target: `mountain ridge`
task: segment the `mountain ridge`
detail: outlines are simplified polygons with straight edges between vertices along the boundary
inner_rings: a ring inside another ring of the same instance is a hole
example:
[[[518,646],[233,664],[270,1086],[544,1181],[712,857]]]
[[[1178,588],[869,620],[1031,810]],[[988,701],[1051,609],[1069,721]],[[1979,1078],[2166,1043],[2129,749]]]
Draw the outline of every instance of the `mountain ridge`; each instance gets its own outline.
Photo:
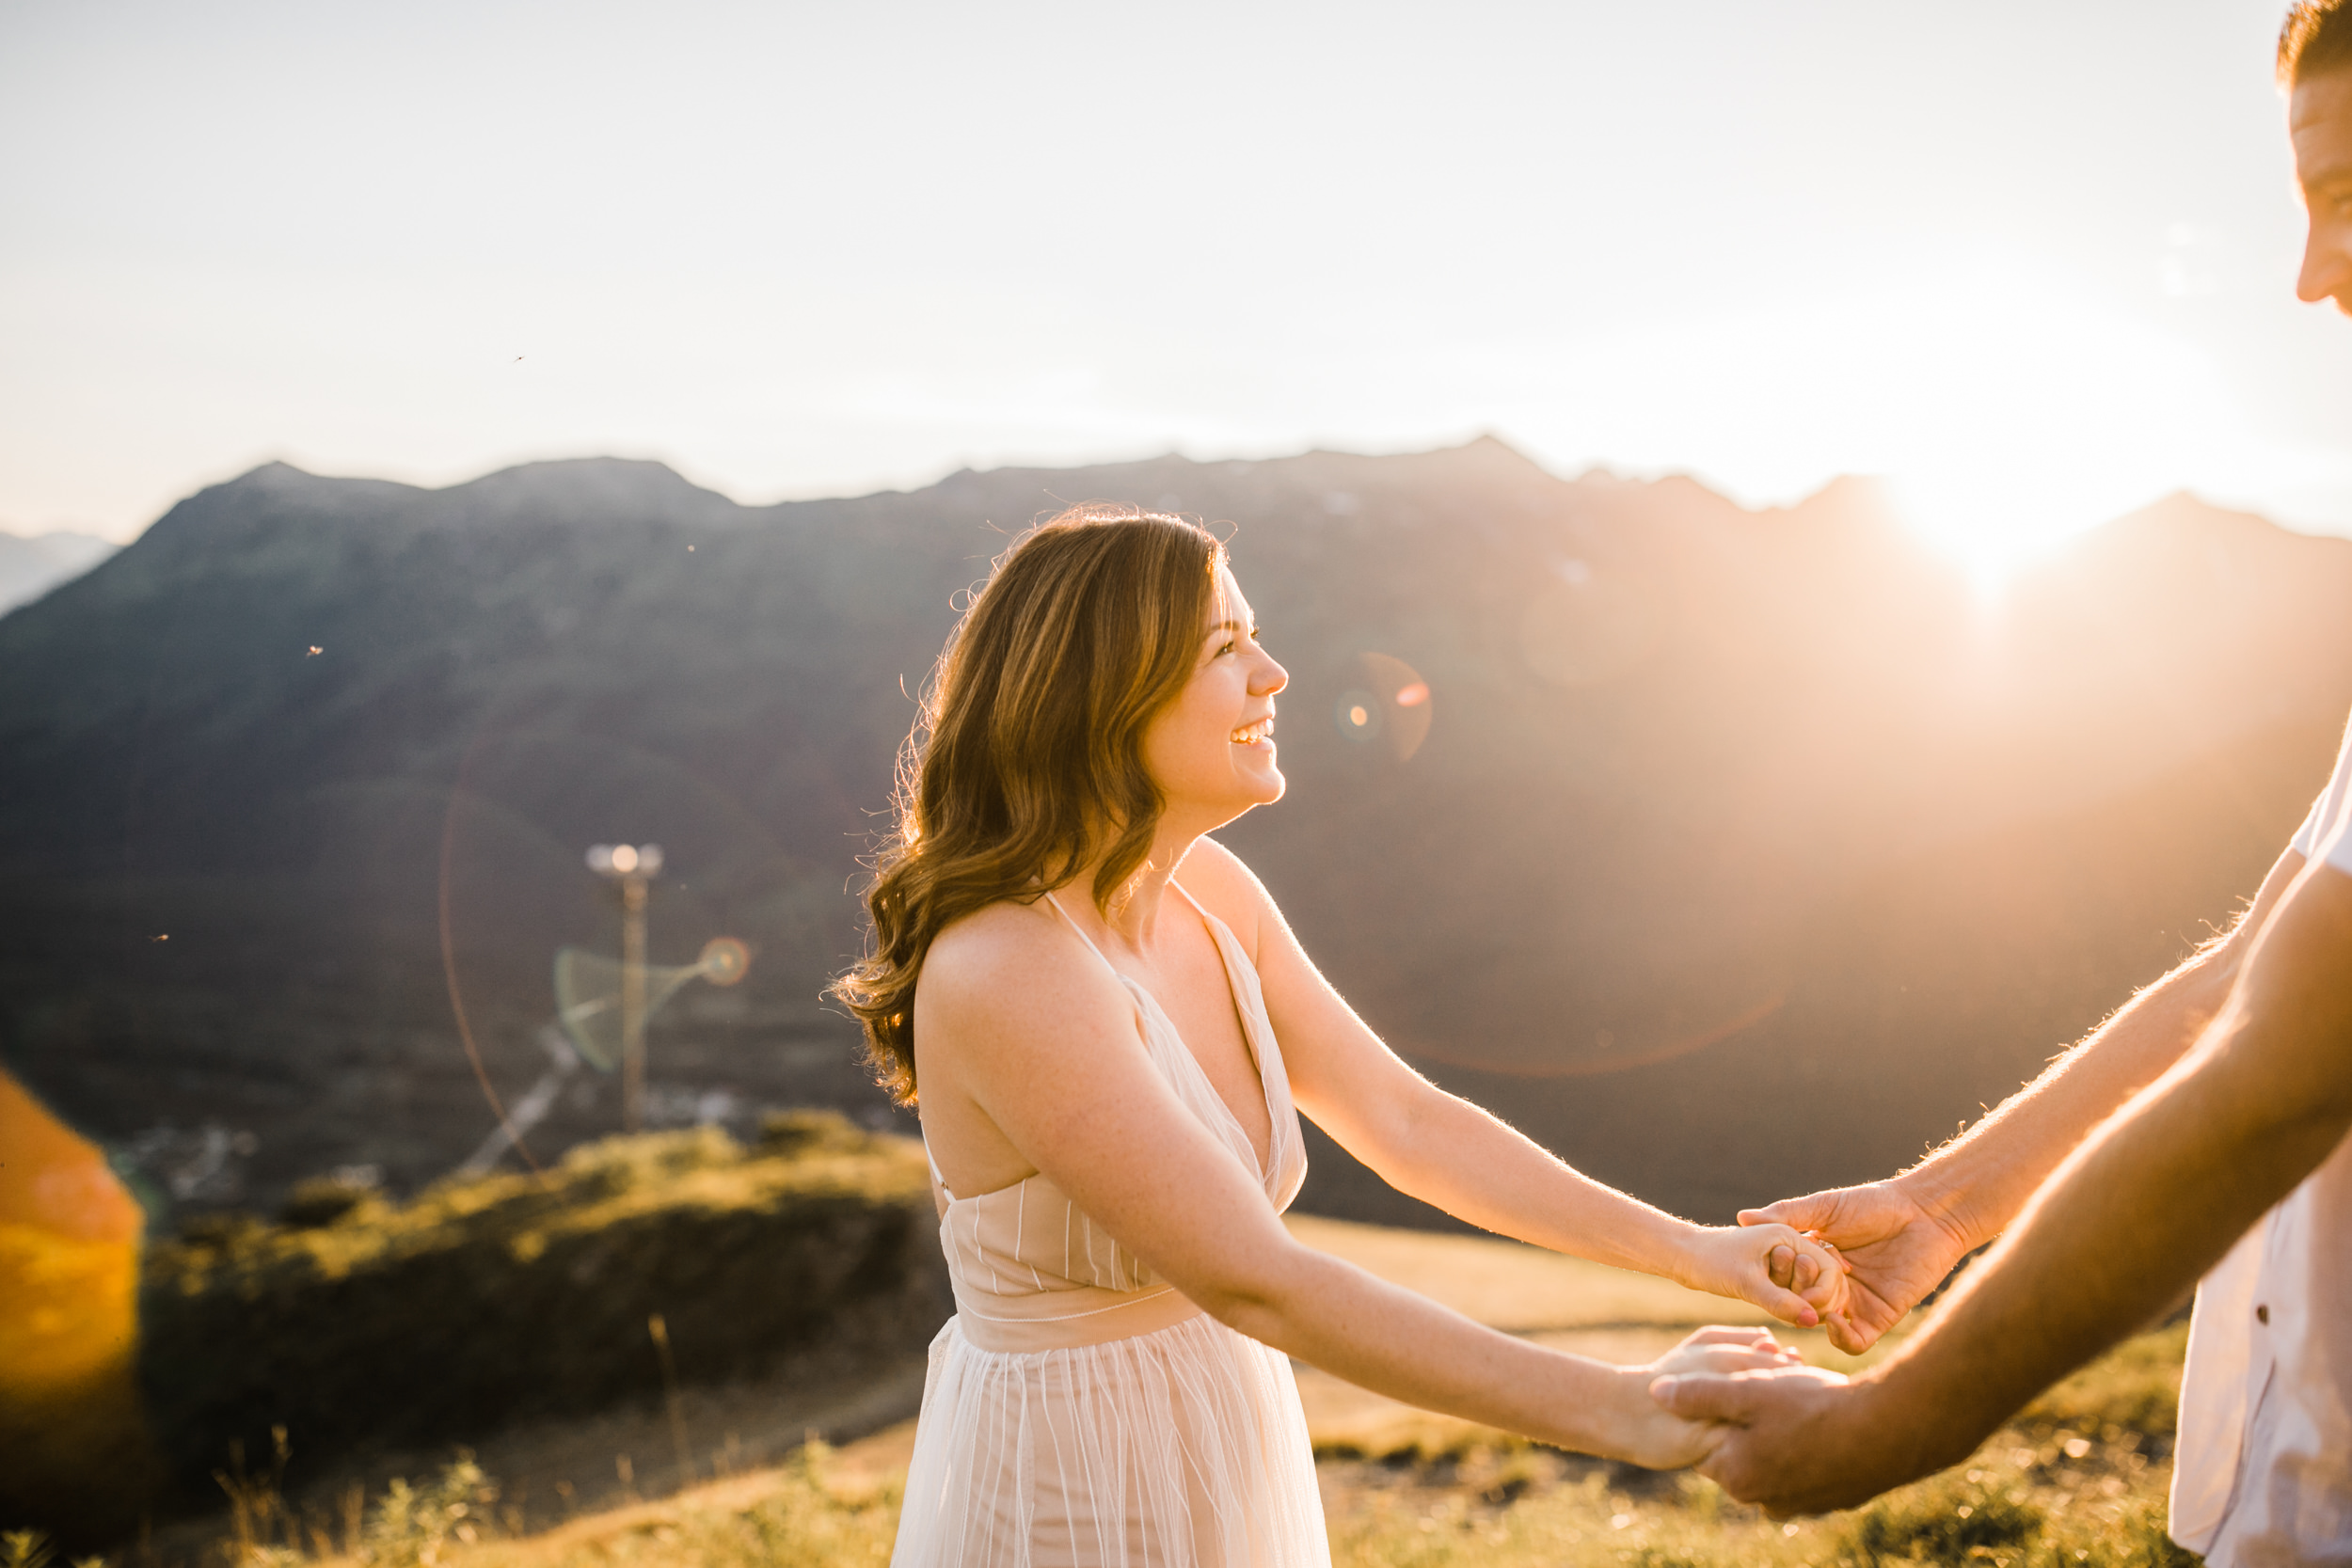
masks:
[[[553,948],[612,949],[615,915],[579,857],[588,843],[660,841],[672,855],[654,901],[654,958],[682,963],[712,935],[754,943],[753,977],[732,992],[690,990],[654,1027],[656,1086],[671,1107],[824,1101],[888,1119],[818,991],[860,941],[853,887],[922,684],[966,590],[1032,518],[1074,499],[1115,499],[1231,523],[1237,567],[1294,681],[1279,703],[1291,799],[1220,835],[1258,870],[1341,990],[1439,1080],[1533,1107],[1523,1126],[1595,1174],[1694,1212],[1859,1176],[2004,1092],[2247,894],[2320,783],[2352,694],[2352,642],[2333,610],[2352,589],[2352,547],[2175,497],[2089,533],[2020,574],[1995,606],[1906,531],[1867,480],[1754,513],[1689,481],[1554,476],[1498,440],[1426,452],[963,471],[919,490],[745,507],[644,459],[527,464],[437,490],[265,467],[189,497],[119,557],[0,626],[0,868],[24,895],[0,917],[0,1061],[119,1148],[209,1123],[257,1136],[243,1201],[328,1165],[369,1162],[413,1184],[464,1158],[489,1122],[451,1020],[453,988],[509,1101],[538,1078]],[[1343,718],[1412,670],[1434,693],[1417,752]],[[2087,910],[2077,932],[2021,917],[2061,958],[1952,927],[1953,908],[1998,922],[2004,900]],[[1418,1219],[1320,1146],[1311,1200],[1361,1217]],[[556,1147],[611,1124],[611,1085],[572,1079],[537,1135]],[[1899,954],[1942,1013],[1884,994],[1867,954]],[[1831,1146],[1803,1135],[1821,1107],[1871,1124]],[[2182,814],[2162,854],[2122,833]],[[1704,1108],[1708,1082],[1745,1084],[1742,1106]],[[1816,1062],[1814,1078],[1773,1088],[1778,1058]],[[2078,899],[2054,863],[2110,892]]]

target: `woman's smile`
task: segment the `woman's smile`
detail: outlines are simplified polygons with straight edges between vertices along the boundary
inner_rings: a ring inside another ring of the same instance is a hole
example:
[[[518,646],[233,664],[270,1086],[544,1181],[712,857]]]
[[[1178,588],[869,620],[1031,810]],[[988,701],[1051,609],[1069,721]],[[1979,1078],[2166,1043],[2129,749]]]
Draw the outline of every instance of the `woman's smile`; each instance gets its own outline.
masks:
[[[1287,687],[1288,674],[1263,645],[1255,618],[1229,567],[1219,564],[1208,623],[1202,626],[1194,670],[1182,691],[1148,726],[1142,747],[1146,767],[1168,805],[1185,820],[1225,822],[1254,807],[1279,800],[1284,789],[1275,739],[1276,696]]]

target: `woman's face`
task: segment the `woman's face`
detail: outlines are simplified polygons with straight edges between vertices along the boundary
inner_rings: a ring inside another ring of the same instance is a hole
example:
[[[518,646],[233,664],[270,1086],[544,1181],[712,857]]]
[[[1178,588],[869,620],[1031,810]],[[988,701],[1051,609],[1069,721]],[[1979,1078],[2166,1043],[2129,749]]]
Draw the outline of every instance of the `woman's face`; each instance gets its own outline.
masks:
[[[1192,675],[1175,701],[1148,725],[1142,743],[1143,759],[1171,815],[1228,821],[1253,806],[1279,800],[1286,784],[1278,768],[1274,737],[1274,696],[1287,685],[1287,673],[1260,646],[1254,615],[1229,568],[1220,565]]]

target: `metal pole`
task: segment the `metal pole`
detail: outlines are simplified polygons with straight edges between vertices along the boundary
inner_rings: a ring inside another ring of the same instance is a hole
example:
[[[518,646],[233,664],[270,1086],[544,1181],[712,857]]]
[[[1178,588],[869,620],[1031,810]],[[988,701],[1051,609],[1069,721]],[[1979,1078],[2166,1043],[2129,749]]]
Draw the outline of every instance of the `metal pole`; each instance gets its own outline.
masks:
[[[621,1022],[623,1119],[625,1132],[634,1133],[643,1130],[644,1109],[646,878],[632,874],[622,879],[623,921],[622,925]]]
[[[664,1314],[656,1311],[648,1318],[648,1330],[657,1350],[664,1384],[666,1402],[678,1478],[676,1486],[681,1489],[691,1481],[694,1473],[682,1402]]]

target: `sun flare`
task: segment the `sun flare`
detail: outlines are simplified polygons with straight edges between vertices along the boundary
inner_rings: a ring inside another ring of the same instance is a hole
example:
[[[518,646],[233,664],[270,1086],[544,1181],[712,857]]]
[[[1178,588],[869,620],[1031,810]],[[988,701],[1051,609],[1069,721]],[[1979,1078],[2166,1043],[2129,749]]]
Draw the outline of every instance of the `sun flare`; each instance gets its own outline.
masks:
[[[1955,562],[1979,588],[1994,588],[2027,564],[2062,547],[2068,541],[2154,498],[2132,479],[2053,461],[2007,461],[1996,467],[1971,470],[1933,469],[1891,475],[1889,490],[1902,522],[1932,551]]]
[[[2197,425],[2216,422],[2201,388],[2206,369],[2144,325],[2076,296],[2049,280],[2026,274],[1999,279],[1963,306],[1907,316],[1913,380],[1902,400],[1903,427],[1882,434],[1892,494],[1902,518],[1931,547],[1959,563],[1979,583],[1995,582],[2070,540],[2182,483],[2176,455]]]

